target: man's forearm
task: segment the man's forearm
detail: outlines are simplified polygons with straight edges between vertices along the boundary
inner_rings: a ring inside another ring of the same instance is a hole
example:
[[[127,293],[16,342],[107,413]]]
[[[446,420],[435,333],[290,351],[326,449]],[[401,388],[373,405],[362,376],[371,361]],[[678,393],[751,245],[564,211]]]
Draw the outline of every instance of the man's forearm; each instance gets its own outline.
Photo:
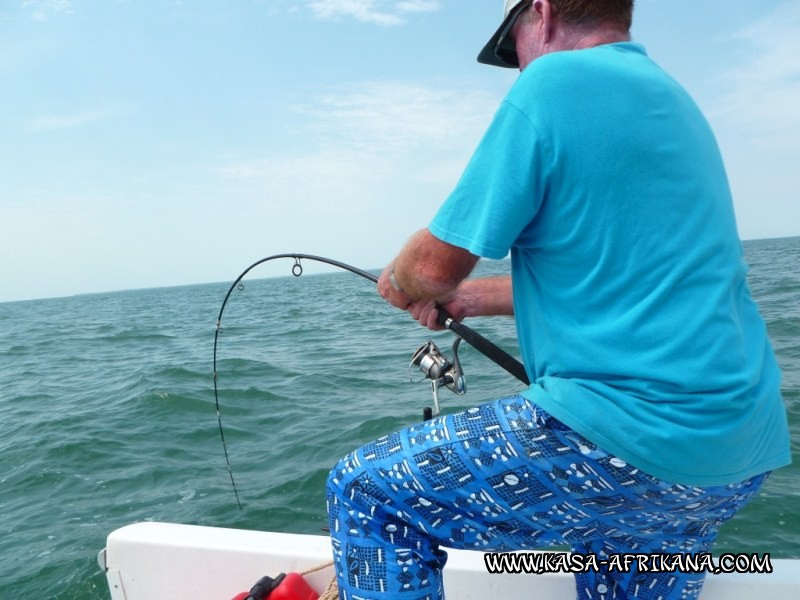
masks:
[[[496,276],[492,277],[466,280],[454,291],[454,296],[460,304],[460,312],[463,317],[492,316],[502,315],[513,316],[514,312],[511,276]]]
[[[465,250],[439,240],[426,230],[420,230],[409,239],[396,258],[392,266],[395,282],[403,292],[415,300],[445,300],[471,272],[479,258]]]

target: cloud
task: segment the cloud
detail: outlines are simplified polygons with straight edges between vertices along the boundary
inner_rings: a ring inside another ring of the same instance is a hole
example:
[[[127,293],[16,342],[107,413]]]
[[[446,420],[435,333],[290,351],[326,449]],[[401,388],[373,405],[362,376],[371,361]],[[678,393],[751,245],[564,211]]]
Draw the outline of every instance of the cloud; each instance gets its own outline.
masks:
[[[441,4],[437,1],[431,0],[405,0],[397,3],[397,9],[404,12],[436,12],[441,8]]]
[[[30,120],[30,127],[33,131],[42,132],[75,128],[108,118],[109,114],[101,111],[87,111],[79,113],[56,115],[43,115],[35,117]]]
[[[486,92],[427,87],[423,85],[397,82],[367,82],[353,89],[333,89],[317,96],[314,102],[295,106],[294,110],[304,117],[304,134],[312,136],[322,146],[346,147],[364,152],[389,154],[422,149],[449,149],[462,146],[466,141],[473,142],[487,125],[499,99]]]
[[[369,242],[384,249],[399,246],[406,235],[427,222],[439,204],[452,189],[497,106],[499,98],[468,85],[461,90],[389,81],[364,83],[348,89],[329,89],[302,95],[309,100],[293,107],[297,118],[281,137],[287,147],[262,156],[229,161],[216,172],[238,193],[230,208],[239,212],[242,221],[261,223],[273,240],[297,229],[296,223],[303,223],[302,231],[306,238],[292,242],[339,248],[343,252],[363,252],[365,231],[376,238]],[[307,142],[305,150],[291,150],[293,138]],[[369,258],[378,265],[391,257],[375,254]]]
[[[742,56],[735,68],[721,74],[720,81],[724,96],[713,114],[725,117],[749,134],[753,142],[761,147],[782,148],[792,147],[796,150],[800,141],[800,113],[797,109],[800,104],[800,63],[797,59],[800,54],[800,3],[787,1],[747,28],[734,34],[733,38],[740,46],[744,45]]]
[[[22,8],[31,11],[31,16],[34,20],[41,21],[46,20],[49,13],[57,12],[70,14],[72,11],[72,4],[71,0],[23,0]]]
[[[409,13],[434,12],[440,9],[441,5],[438,0],[404,0],[400,1],[380,0],[314,0],[307,5],[318,19],[334,19],[346,17],[351,17],[363,22],[373,23],[385,26],[395,26],[404,23]]]
[[[306,165],[313,164],[313,172],[324,171],[329,176],[342,180],[367,177],[413,163],[418,166],[414,173],[405,173],[406,178],[419,175],[420,170],[435,169],[437,165],[463,164],[478,142],[500,100],[491,93],[473,90],[435,88],[416,84],[386,81],[382,82],[367,82],[346,88],[330,88],[306,96],[309,100],[292,108],[297,117],[286,136],[307,141],[312,150],[302,156],[288,157],[285,152],[276,157],[248,159],[229,163],[218,171],[226,178],[279,180],[288,172],[293,179]],[[301,165],[296,169],[290,166],[294,161]]]
[[[293,106],[297,119],[286,135],[290,138],[307,140],[311,149],[297,154],[283,152],[270,156],[231,161],[216,171],[224,178],[255,182],[274,191],[290,189],[295,196],[310,199],[324,197],[327,189],[349,190],[348,196],[364,195],[365,190],[429,184],[451,185],[466,162],[490,120],[500,99],[487,92],[458,89],[445,89],[398,82],[370,82],[346,89],[327,89],[314,95],[306,94],[310,101]]]

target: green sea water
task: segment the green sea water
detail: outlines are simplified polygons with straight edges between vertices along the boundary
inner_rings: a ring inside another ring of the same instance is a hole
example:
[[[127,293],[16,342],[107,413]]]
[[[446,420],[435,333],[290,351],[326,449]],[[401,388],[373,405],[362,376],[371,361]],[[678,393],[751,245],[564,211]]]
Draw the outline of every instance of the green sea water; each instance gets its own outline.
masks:
[[[413,351],[430,337],[447,352],[454,337],[447,332],[432,334],[380,300],[371,282],[345,271],[293,278],[287,261],[287,277],[245,280],[244,289],[233,292],[223,317],[217,368],[224,433],[242,508],[238,507],[225,461],[215,410],[212,355],[216,318],[229,283],[122,292],[0,304],[0,599],[108,599],[109,593],[95,558],[110,531],[132,522],[150,520],[303,533],[320,533],[325,524],[323,485],[330,466],[351,448],[421,419],[423,408],[431,403],[429,385],[409,382],[408,363]],[[784,374],[783,390],[792,429],[794,464],[774,473],[756,499],[722,530],[716,551],[770,552],[773,558],[800,558],[800,237],[745,242],[751,288],[766,320]],[[459,352],[470,385],[467,396],[440,393],[446,412],[521,389],[520,384],[475,350],[463,344]],[[514,326],[508,318],[473,320],[466,324],[513,354],[517,353]],[[506,271],[508,262],[481,263],[485,272]],[[234,265],[233,276],[245,265]]]

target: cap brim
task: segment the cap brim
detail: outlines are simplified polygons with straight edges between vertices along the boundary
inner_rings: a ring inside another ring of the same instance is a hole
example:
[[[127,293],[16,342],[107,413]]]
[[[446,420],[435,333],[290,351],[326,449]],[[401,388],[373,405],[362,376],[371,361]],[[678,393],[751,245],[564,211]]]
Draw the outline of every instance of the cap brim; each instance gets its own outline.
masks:
[[[519,65],[518,61],[515,63],[509,62],[497,56],[495,50],[503,32],[511,20],[515,18],[516,14],[516,10],[511,10],[480,52],[476,60],[480,63],[495,66],[509,68],[517,68]]]

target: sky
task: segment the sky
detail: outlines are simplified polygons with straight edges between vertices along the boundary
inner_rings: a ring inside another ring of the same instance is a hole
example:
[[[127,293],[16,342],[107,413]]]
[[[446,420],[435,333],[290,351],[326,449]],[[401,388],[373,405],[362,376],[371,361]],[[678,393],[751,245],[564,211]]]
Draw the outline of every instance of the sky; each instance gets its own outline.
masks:
[[[120,290],[232,281],[255,260],[280,253],[318,254],[368,269],[385,266],[414,231],[426,226],[454,185],[517,72],[477,64],[475,56],[502,19],[503,0],[0,0],[0,302]],[[637,0],[632,33],[649,55],[687,88],[715,129],[728,171],[742,239],[800,236],[800,3],[795,0]],[[253,276],[289,275],[292,261],[270,261]],[[328,269],[307,262],[306,273]]]

